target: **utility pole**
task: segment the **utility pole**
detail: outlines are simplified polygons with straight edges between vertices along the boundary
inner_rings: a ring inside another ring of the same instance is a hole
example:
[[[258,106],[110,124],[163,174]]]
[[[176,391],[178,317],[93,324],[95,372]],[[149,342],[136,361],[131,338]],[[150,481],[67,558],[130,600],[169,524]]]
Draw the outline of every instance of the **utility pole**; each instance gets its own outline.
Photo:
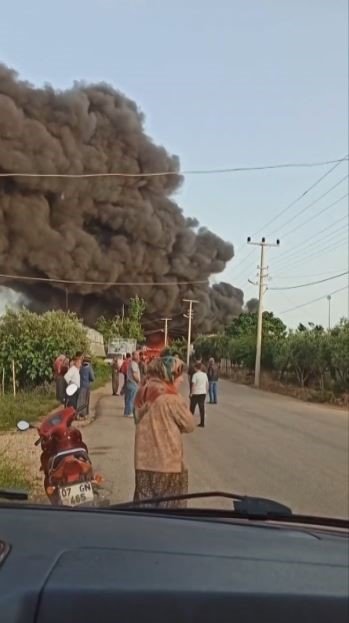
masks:
[[[189,366],[190,360],[190,356],[191,334],[192,325],[193,309],[193,304],[197,304],[199,302],[198,301],[191,299],[183,299],[183,303],[184,302],[189,304],[188,315],[188,328],[187,349],[187,366]]]
[[[172,318],[170,318],[164,317],[166,318],[161,318],[162,322],[163,320],[165,324],[164,329],[164,346],[166,347],[168,343],[168,322],[172,320]]]
[[[260,242],[253,242],[249,236],[246,243],[256,246],[260,246],[261,251],[260,255],[259,276],[259,295],[257,331],[256,349],[255,372],[254,384],[258,389],[260,385],[261,353],[262,347],[262,334],[263,312],[263,296],[265,292],[265,279],[267,275],[265,273],[267,267],[265,267],[265,251],[266,247],[275,247],[279,246],[280,242],[277,238],[275,245],[274,243],[267,243],[264,237],[262,238]]]
[[[327,296],[328,304],[328,330],[332,329],[331,328],[331,295],[329,295]]]

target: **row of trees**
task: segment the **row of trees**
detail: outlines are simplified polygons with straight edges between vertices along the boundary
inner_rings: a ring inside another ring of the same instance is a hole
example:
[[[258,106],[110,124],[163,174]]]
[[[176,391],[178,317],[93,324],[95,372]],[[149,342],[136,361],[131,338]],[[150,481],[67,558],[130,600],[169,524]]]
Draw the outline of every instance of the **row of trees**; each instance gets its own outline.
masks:
[[[265,312],[263,316],[262,361],[262,369],[274,372],[280,381],[295,382],[302,388],[309,386],[316,387],[322,390],[329,389],[336,392],[349,391],[349,321],[343,320],[332,331],[326,331],[322,327],[311,324],[307,327],[301,324],[296,331],[288,331],[284,323],[270,312]],[[257,318],[256,313],[246,313],[235,319],[223,334],[209,337],[205,336],[199,337],[195,343],[195,352],[204,358],[214,356],[217,360],[228,359],[232,364],[252,371],[255,365]]]
[[[59,354],[64,353],[71,358],[77,351],[89,352],[89,342],[87,337],[86,330],[81,321],[75,314],[62,311],[50,311],[43,314],[33,313],[26,309],[16,311],[8,310],[0,319],[0,386],[8,386],[12,380],[14,366],[17,385],[22,388],[36,386],[51,382],[53,377],[53,361]],[[129,337],[140,341],[144,338],[141,321],[145,310],[144,300],[136,297],[131,299],[126,314],[122,316],[116,316],[110,320],[102,317],[98,320],[97,328],[102,334],[106,344],[112,337]]]

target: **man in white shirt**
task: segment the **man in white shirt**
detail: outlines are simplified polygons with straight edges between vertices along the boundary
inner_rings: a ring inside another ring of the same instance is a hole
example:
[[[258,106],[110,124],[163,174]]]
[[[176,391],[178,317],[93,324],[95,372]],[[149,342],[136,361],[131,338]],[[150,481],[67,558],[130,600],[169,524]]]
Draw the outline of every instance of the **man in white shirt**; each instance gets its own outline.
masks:
[[[76,409],[81,380],[80,377],[80,370],[82,363],[82,358],[76,356],[71,360],[71,364],[68,370],[64,376],[65,381],[67,385],[74,384],[78,387],[78,390],[73,396],[69,398],[69,405],[75,407]]]
[[[202,364],[198,362],[195,366],[195,371],[193,375],[191,380],[190,397],[190,410],[193,415],[197,405],[199,406],[200,418],[200,422],[199,426],[204,428],[205,424],[205,403],[206,397],[208,390],[209,384],[207,375],[202,369]]]

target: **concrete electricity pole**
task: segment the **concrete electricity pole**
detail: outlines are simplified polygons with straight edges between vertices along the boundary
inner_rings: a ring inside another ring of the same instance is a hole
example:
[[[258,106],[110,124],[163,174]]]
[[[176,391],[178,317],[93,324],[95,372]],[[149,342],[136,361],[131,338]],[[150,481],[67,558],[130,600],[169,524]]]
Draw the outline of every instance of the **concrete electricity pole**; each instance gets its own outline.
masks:
[[[184,302],[189,304],[188,315],[188,328],[187,349],[187,366],[189,366],[190,358],[191,333],[192,324],[193,310],[193,304],[197,304],[199,302],[198,301],[191,299],[183,299],[183,303]]]
[[[168,322],[172,320],[172,318],[167,318],[168,317],[160,319],[165,322],[164,331],[164,346],[166,347],[168,343]]]
[[[265,292],[265,279],[267,276],[265,273],[267,267],[265,267],[265,251],[266,247],[275,247],[280,245],[280,241],[277,239],[275,244],[266,242],[265,238],[262,238],[260,242],[253,242],[249,236],[246,243],[256,246],[260,246],[261,250],[259,272],[259,294],[257,333],[256,349],[255,372],[255,376],[254,383],[257,388],[260,386],[261,353],[262,345],[262,333],[263,311],[263,296]]]

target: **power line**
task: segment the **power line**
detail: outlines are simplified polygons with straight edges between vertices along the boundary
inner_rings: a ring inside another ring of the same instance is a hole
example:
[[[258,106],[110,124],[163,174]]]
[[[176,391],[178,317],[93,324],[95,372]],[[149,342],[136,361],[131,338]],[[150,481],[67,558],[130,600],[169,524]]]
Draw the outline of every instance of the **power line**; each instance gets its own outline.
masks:
[[[336,236],[343,231],[343,226],[341,226],[336,229],[322,236],[318,239],[311,242],[304,250],[308,251],[309,250],[313,251],[318,249],[321,250],[323,243],[326,242],[332,241],[332,238]],[[304,241],[292,249],[284,256],[282,258],[278,264],[278,268],[289,266],[289,261],[304,256],[300,256],[297,250],[299,247],[303,247],[306,241]],[[331,227],[328,228],[330,231]]]
[[[326,295],[322,295],[322,296],[315,299],[313,299],[304,303],[280,312],[280,315],[288,313],[304,307],[317,302],[324,299],[328,296],[333,296],[333,295],[348,289],[348,286],[341,288],[334,291]]]
[[[283,287],[273,287],[267,289],[269,290],[288,290],[301,288],[315,285],[330,281],[349,274],[349,270],[344,272],[340,273],[331,277],[311,282],[296,285]]]
[[[284,214],[291,208],[308,194],[312,190],[324,179],[329,175],[344,161],[348,159],[347,155],[340,160],[324,174],[319,178],[309,187],[306,190],[296,197],[296,199],[291,202],[274,217],[264,225],[261,229],[265,229],[267,227]],[[253,235],[257,235],[262,230],[258,230],[260,231]]]
[[[145,282],[121,282],[113,281],[109,282],[97,281],[73,280],[51,278],[30,276],[24,276],[8,274],[0,274],[0,278],[3,278],[12,280],[29,281],[46,282],[77,285],[106,286],[149,286],[153,287],[172,286],[194,285],[203,284],[208,284],[208,280],[195,281],[191,281]]]
[[[314,238],[316,238],[321,235],[321,234],[326,233],[326,237],[328,236],[328,232],[336,225],[344,221],[348,220],[348,214],[345,214],[345,215],[335,221],[331,223],[331,225],[325,227],[319,231],[314,234],[311,238],[312,242],[311,244],[313,244],[314,240]],[[308,242],[309,238],[306,240],[304,240],[299,243],[298,244],[293,246],[289,253],[286,253],[281,259],[281,261],[288,257],[290,253],[293,254],[293,251],[298,248],[301,247]],[[316,243],[320,241],[315,241]],[[341,226],[340,231],[342,228]],[[332,231],[331,236],[333,232]]]
[[[239,167],[233,167],[213,169],[199,169],[179,171],[169,171],[147,172],[138,173],[118,172],[82,173],[34,173],[12,172],[0,173],[0,177],[27,177],[31,178],[35,177],[44,178],[69,178],[78,179],[83,178],[116,177],[138,178],[151,177],[170,176],[191,175],[202,175],[219,174],[254,171],[269,170],[287,168],[301,168],[323,166],[331,164],[339,164],[348,158],[347,156],[343,158],[332,160],[312,162],[288,163],[282,163],[271,165],[267,165]]]
[[[321,195],[309,203],[298,212],[291,217],[288,221],[281,226],[281,230],[282,229],[291,223],[299,216],[311,208],[317,203],[331,192],[346,180],[348,179],[349,175],[344,175],[340,180],[325,192]],[[340,199],[339,198],[337,202],[344,198],[348,196],[348,192]],[[291,232],[287,232],[289,233],[284,234],[285,236],[289,236]],[[300,227],[298,224],[297,226],[294,231]],[[321,212],[318,213],[321,214]]]
[[[283,279],[287,280],[294,279],[310,278],[328,276],[333,276],[331,275],[333,274],[328,271],[322,271],[324,272],[308,274],[304,275],[305,274],[299,275],[293,275],[287,274],[289,275],[278,274],[274,274],[274,277],[277,277],[277,279]]]
[[[321,247],[314,252],[309,255],[302,256],[297,259],[293,258],[290,266],[292,267],[296,266],[300,263],[308,262],[310,259],[321,256],[321,258],[327,253],[329,253],[339,249],[344,245],[348,245],[348,237],[346,236],[340,239],[333,242],[329,246]]]
[[[271,219],[252,235],[255,236],[259,234],[262,230],[266,228],[276,220],[284,214],[296,204],[300,201],[324,179],[334,171],[340,164],[348,159],[348,154],[342,158],[343,159],[338,160],[334,166],[330,168],[327,172],[318,178],[315,182],[299,195],[291,202]],[[253,252],[250,252],[246,257],[240,260],[240,264],[243,263],[253,255]],[[241,245],[237,251],[237,252],[241,249]]]

